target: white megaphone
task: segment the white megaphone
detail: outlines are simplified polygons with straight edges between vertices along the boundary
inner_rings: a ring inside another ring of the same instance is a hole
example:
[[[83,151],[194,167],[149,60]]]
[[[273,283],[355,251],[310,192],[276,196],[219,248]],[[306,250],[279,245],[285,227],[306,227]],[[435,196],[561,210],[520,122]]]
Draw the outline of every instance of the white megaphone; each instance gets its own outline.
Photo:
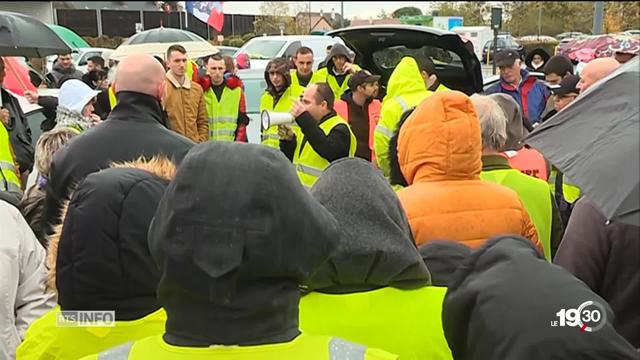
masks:
[[[261,119],[263,131],[271,127],[271,126],[287,124],[293,124],[295,121],[293,115],[287,112],[275,112],[267,110],[263,110],[261,114]]]

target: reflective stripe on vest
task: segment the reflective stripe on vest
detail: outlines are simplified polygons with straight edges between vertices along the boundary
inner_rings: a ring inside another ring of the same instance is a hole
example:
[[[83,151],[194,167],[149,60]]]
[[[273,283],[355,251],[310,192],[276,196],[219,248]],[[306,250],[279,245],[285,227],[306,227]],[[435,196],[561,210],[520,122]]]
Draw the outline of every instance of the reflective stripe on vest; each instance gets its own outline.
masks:
[[[115,93],[113,89],[113,86],[109,86],[108,91],[108,95],[109,99],[110,109],[113,110],[117,104],[117,98]]]
[[[318,178],[329,164],[329,161],[321,157],[305,139],[304,134],[297,138],[297,143],[293,163],[295,166],[301,182],[307,189],[311,188]],[[341,124],[346,125],[350,134],[350,140],[348,156],[353,157],[357,148],[356,139],[350,127],[343,118],[337,115],[326,120],[318,126],[327,137],[333,128]],[[304,144],[303,148],[300,147]]]
[[[507,187],[513,190],[517,193],[532,221],[537,231],[538,237],[542,244],[545,257],[548,261],[551,261],[550,243],[552,222],[552,212],[551,195],[546,182],[542,180],[531,177],[521,172],[517,169],[499,170],[483,171],[480,176],[482,180],[499,184]]]
[[[282,95],[276,104],[274,104],[274,99],[270,93],[266,92],[262,95],[260,103],[260,113],[264,110],[268,110],[278,112],[289,112],[297,98],[293,94],[293,90],[291,85]],[[265,130],[262,130],[261,139],[262,144],[274,148],[279,149],[280,139],[277,126],[272,126]],[[294,133],[298,137],[300,133],[300,127],[296,124],[292,124],[291,126]]]
[[[379,100],[373,100],[368,106],[369,135],[368,144],[371,151],[371,161],[374,162],[375,160],[374,143],[374,134],[377,128],[380,116],[381,104]],[[343,100],[340,100],[334,103],[334,110],[344,119],[349,123],[351,123],[348,112],[348,106],[347,102]],[[386,127],[385,129],[382,131],[386,131]]]
[[[241,88],[231,89],[225,86],[222,93],[220,102],[212,89],[208,89],[204,94],[204,98],[207,110],[209,127],[209,140],[216,141],[234,141],[237,128],[237,122],[242,91]]]
[[[18,169],[15,165],[13,155],[11,149],[10,136],[4,125],[0,123],[0,191],[7,191],[11,192],[22,193],[20,176],[18,172]]]
[[[363,360],[367,359],[367,348],[366,346],[350,342],[333,336],[325,345],[329,360]],[[97,358],[99,360],[126,360],[130,358],[131,352],[134,342],[130,342],[125,344],[100,353]],[[272,351],[268,351],[261,355],[265,357],[260,356],[259,350],[260,346],[252,346],[257,357],[255,358],[264,358],[271,359],[278,355]],[[141,349],[134,354],[131,358],[143,358],[145,355],[145,345],[148,345],[148,342],[144,341]],[[307,347],[302,350],[300,355],[306,351],[306,355],[314,355],[322,351],[311,347]],[[211,354],[211,358],[216,358],[215,354]],[[383,355],[391,355],[386,353]],[[187,349],[190,347],[184,347]],[[161,358],[165,358],[163,355]]]
[[[98,360],[115,360],[128,359],[130,353],[133,346],[134,342],[130,342],[108,350],[103,352],[98,355]]]

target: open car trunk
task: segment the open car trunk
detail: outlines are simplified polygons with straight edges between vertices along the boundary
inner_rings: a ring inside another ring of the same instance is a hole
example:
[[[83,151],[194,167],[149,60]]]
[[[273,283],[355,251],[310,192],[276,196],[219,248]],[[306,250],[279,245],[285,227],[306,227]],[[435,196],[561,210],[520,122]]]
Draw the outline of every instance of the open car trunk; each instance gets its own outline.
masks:
[[[375,74],[381,75],[381,85],[385,93],[388,79],[396,66],[404,56],[410,55],[416,57],[430,57],[436,66],[436,72],[441,82],[446,86],[452,89],[461,91],[469,95],[482,91],[483,84],[482,79],[481,65],[476,55],[465,46],[461,38],[455,33],[422,26],[396,25],[382,25],[378,26],[365,26],[340,29],[327,33],[327,35],[341,38],[347,46],[356,53],[355,63]]]

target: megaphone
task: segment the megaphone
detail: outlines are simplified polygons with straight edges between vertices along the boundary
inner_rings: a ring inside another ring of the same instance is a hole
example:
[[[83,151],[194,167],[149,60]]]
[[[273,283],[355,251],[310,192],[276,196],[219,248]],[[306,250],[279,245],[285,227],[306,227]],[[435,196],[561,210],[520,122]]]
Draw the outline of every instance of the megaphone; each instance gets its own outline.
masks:
[[[267,110],[263,110],[261,114],[261,121],[263,130],[266,130],[272,126],[278,125],[289,124],[293,124],[295,121],[294,116],[287,112],[275,112]]]

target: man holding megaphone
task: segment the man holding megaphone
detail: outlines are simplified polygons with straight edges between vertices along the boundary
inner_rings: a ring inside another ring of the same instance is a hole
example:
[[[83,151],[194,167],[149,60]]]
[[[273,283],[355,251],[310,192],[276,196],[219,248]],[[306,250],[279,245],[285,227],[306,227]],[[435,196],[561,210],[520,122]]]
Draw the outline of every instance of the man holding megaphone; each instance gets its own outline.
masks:
[[[280,148],[293,163],[303,185],[308,189],[313,185],[324,170],[331,162],[344,157],[353,157],[356,151],[357,141],[348,123],[334,111],[334,96],[333,92],[327,83],[316,83],[308,86],[300,100],[293,104],[289,117],[283,114],[273,113],[263,113],[263,125],[274,125],[278,122],[278,133],[280,137]],[[300,132],[294,132],[289,124],[293,121],[300,126]]]

